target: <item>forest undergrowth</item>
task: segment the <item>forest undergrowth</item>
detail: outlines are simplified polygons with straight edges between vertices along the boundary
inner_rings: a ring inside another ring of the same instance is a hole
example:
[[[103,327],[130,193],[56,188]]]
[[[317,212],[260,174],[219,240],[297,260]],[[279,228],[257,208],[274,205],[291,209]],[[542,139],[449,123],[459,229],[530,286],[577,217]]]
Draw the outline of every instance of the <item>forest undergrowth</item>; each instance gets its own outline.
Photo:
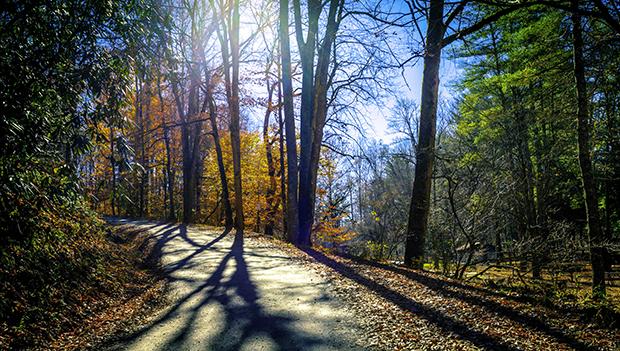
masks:
[[[150,312],[160,304],[164,288],[163,280],[159,274],[156,260],[148,260],[151,248],[146,233],[121,227],[110,227],[88,209],[78,208],[33,212],[29,232],[33,234],[29,241],[16,241],[2,247],[0,271],[0,349],[83,349],[93,345],[97,340]]]

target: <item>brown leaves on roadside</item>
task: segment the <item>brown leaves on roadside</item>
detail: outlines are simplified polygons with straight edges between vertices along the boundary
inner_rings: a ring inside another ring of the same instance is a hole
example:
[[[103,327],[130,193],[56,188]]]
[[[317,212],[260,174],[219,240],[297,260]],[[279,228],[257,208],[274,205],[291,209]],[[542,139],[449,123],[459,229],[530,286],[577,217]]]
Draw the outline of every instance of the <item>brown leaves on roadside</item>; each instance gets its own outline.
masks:
[[[383,350],[574,350],[615,350],[620,348],[620,329],[606,329],[583,323],[577,311],[562,307],[550,308],[490,289],[450,279],[439,275],[398,266],[341,257],[311,250],[304,252],[287,244],[267,239],[259,239],[278,247],[299,262],[307,265],[330,281],[334,293],[354,311],[365,331],[365,343],[368,347]]]

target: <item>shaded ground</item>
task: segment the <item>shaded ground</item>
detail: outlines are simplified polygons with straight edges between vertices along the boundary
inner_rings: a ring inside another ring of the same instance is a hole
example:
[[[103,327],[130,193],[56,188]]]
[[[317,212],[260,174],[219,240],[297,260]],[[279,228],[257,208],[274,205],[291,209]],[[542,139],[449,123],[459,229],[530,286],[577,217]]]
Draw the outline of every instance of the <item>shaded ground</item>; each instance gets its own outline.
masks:
[[[330,297],[327,280],[291,259],[288,255],[270,245],[261,245],[259,241],[245,238],[238,233],[200,227],[142,222],[125,222],[148,228],[156,240],[153,256],[161,256],[163,270],[168,280],[171,299],[170,306],[157,315],[150,322],[109,345],[107,349],[118,350],[324,350],[361,349],[357,337],[360,333],[354,316],[347,310],[346,306]]]
[[[301,251],[279,241],[250,234],[243,236],[216,229],[133,222],[143,228],[148,227],[156,241],[154,256],[162,256],[164,270],[170,285],[172,304],[148,323],[108,347],[115,350],[295,350],[321,349],[441,350],[620,350],[620,331],[590,325],[569,309],[544,307],[522,297],[506,295],[489,289],[452,280],[434,274],[325,254],[314,250]]]
[[[601,328],[580,320],[581,316],[568,309],[550,308],[534,304],[518,296],[509,296],[492,290],[447,279],[441,276],[399,267],[330,255],[311,250],[297,255],[293,249],[288,251],[327,278],[337,282],[338,295],[350,305],[368,332],[368,344],[387,350],[399,349],[425,350],[620,350],[620,331]]]

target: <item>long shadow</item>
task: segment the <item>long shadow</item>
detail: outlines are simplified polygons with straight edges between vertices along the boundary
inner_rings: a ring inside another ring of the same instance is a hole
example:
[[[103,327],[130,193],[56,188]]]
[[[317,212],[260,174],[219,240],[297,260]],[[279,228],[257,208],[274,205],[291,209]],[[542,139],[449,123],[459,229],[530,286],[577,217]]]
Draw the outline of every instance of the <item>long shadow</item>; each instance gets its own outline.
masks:
[[[470,285],[465,283],[453,280],[440,280],[445,284],[457,288],[499,297],[522,303],[536,304],[539,301],[529,295],[521,295],[515,296],[487,288]],[[391,271],[395,273],[400,274],[411,279],[411,275],[417,276],[419,274],[395,265],[391,265],[365,259],[349,255],[344,254],[340,256],[356,262],[375,267]],[[564,308],[561,306],[554,306],[563,311],[570,312],[570,308]]]
[[[163,228],[158,232],[151,235],[151,238],[155,238],[156,242],[154,246],[150,251],[146,259],[147,262],[158,262],[162,254],[163,249],[165,245],[177,236],[179,234],[173,235],[173,234],[179,227],[170,223]],[[149,242],[149,237],[140,245],[139,250],[143,251]]]
[[[183,268],[195,257],[210,248],[229,234],[231,230],[230,228],[225,229],[221,234],[208,243],[204,245],[200,245],[188,238],[187,231],[187,226],[183,224],[179,226],[179,236],[185,241],[191,245],[197,247],[197,249],[187,256],[171,265],[164,266],[164,271],[169,275],[175,271]]]
[[[172,277],[173,272],[188,268],[200,253],[213,248],[213,245],[226,236],[229,231],[225,231],[207,244],[199,246],[189,255],[164,270],[170,281],[182,281],[190,284],[201,283],[179,299],[163,314],[143,328],[117,341],[130,343],[162,324],[181,314],[186,315],[181,326],[176,329],[174,334],[161,349],[172,350],[179,349],[188,343],[190,335],[197,332],[202,328],[218,328],[219,333],[209,340],[208,350],[238,350],[252,337],[267,337],[269,341],[275,344],[277,350],[291,350],[306,349],[315,345],[330,345],[332,341],[305,333],[294,328],[292,324],[294,321],[291,317],[267,312],[260,303],[257,288],[252,281],[244,255],[244,240],[242,231],[236,232],[231,248],[221,259],[208,278],[201,282],[192,278]],[[199,315],[209,303],[217,302],[223,310],[223,325],[199,325]],[[185,227],[181,226],[165,232],[160,239],[162,247],[175,237],[186,240],[187,233],[183,234]],[[226,279],[226,269],[230,264],[234,264],[234,272]],[[180,233],[171,235],[178,228]]]
[[[204,290],[211,286],[215,287],[218,286],[227,262],[230,258],[228,253],[222,260],[216,269],[208,279],[189,293],[178,300],[167,312],[150,323],[148,326],[122,338],[124,341],[134,339],[144,334],[154,327],[167,321],[178,313],[179,308],[191,298],[199,294]],[[180,225],[166,231],[158,240],[156,246],[151,252],[157,251],[161,257],[163,246],[181,234],[171,235],[178,229],[184,227],[184,225]],[[183,278],[172,277],[172,273],[187,265],[196,254],[194,252],[180,261],[184,263],[169,268],[163,269],[167,280],[172,281],[183,281]],[[217,237],[208,243],[202,246],[200,250],[204,251],[211,247],[226,236],[231,230],[227,229]],[[192,283],[196,280],[186,280]]]
[[[202,288],[205,292],[203,298],[191,311],[190,316],[183,326],[165,347],[171,349],[180,348],[186,341],[195,324],[197,316],[202,308],[211,301],[217,301],[224,309],[225,320],[220,332],[212,340],[207,349],[218,350],[238,350],[251,337],[255,335],[267,336],[276,344],[278,349],[290,350],[307,347],[321,342],[321,340],[306,336],[298,335],[289,325],[293,320],[289,317],[267,314],[258,302],[259,298],[256,287],[252,282],[244,256],[243,241],[243,234],[238,231],[235,236],[230,252],[223,257],[218,266]],[[234,262],[235,270],[228,280],[223,282],[223,271],[230,261]],[[235,300],[235,296],[241,298]]]
[[[352,268],[336,261],[317,251],[310,249],[306,249],[305,252],[319,262],[329,267],[341,275],[365,286],[383,298],[406,310],[412,311],[440,328],[450,334],[455,334],[481,348],[495,350],[517,350],[519,349],[503,341],[471,328],[469,325],[450,316],[438,310],[415,301],[400,293],[361,275]],[[553,330],[549,327],[545,325],[547,331],[561,341],[579,349],[592,349],[592,348],[557,331]],[[472,303],[471,299],[467,299],[466,302]],[[458,298],[461,296],[453,296],[452,297]],[[528,322],[524,318],[523,322]],[[482,303],[476,303],[477,306]]]
[[[364,260],[357,260],[365,264],[387,270],[404,276],[409,279],[423,285],[445,297],[461,300],[471,305],[478,306],[488,311],[492,312],[550,336],[559,342],[563,343],[577,349],[591,349],[596,349],[549,325],[539,318],[526,315],[519,311],[478,294],[473,294],[474,291],[484,294],[490,293],[485,289],[473,287],[459,282],[442,280],[426,275],[402,268]],[[454,290],[447,288],[450,286],[460,290]],[[500,293],[495,295],[503,296]]]
[[[199,244],[190,238],[189,238],[187,229],[187,225],[184,223],[179,226],[180,236],[184,241],[191,245],[195,247],[200,247],[203,246]],[[224,235],[230,232],[230,228],[229,230],[228,228],[224,230]]]

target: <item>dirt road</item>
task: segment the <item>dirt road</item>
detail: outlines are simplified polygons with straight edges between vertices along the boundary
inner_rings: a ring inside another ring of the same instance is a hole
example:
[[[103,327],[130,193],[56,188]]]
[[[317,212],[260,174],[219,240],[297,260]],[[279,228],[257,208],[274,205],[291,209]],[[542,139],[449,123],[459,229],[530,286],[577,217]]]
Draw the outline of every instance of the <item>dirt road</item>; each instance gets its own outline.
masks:
[[[170,305],[146,325],[138,327],[136,331],[109,346],[111,350],[337,350],[361,349],[357,342],[358,325],[354,317],[343,304],[329,294],[329,283],[312,271],[283,254],[250,238],[245,238],[239,233],[174,224],[165,224],[150,222],[124,222],[118,224],[132,224],[149,230],[156,241],[154,252],[161,257],[162,266],[169,282]]]

